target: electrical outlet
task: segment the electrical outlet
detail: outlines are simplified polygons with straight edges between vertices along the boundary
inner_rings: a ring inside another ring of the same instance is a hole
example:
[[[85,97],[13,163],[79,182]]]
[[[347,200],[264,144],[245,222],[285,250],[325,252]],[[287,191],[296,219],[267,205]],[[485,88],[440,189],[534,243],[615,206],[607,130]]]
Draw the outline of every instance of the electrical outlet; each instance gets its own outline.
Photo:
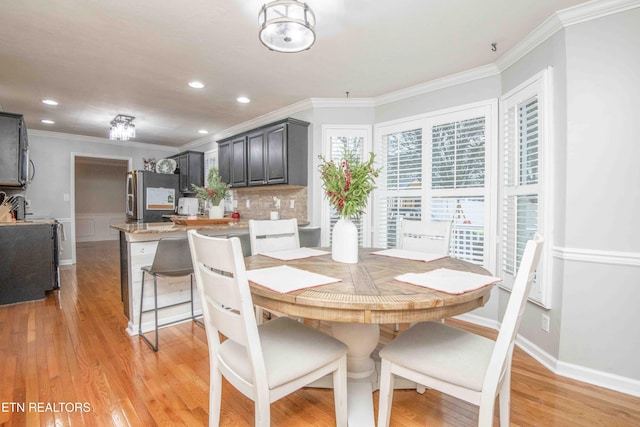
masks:
[[[290,199],[290,209],[294,209],[295,207],[295,199]]]
[[[246,201],[246,208],[250,208],[250,201],[248,198]]]
[[[543,313],[541,318],[542,320],[541,329],[546,332],[549,333],[550,331],[550,318],[548,315],[544,314]]]

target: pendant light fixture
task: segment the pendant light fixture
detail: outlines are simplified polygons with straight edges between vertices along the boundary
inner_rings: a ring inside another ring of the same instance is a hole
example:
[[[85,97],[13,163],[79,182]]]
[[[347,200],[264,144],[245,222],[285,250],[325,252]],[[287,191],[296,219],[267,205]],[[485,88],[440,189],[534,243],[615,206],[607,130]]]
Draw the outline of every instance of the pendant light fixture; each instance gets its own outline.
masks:
[[[110,122],[111,126],[109,136],[109,140],[121,140],[126,141],[130,139],[135,138],[135,125],[132,123],[135,117],[124,115],[118,115]]]
[[[259,34],[260,41],[269,49],[277,52],[292,53],[298,52],[309,49],[315,41],[315,16],[313,12],[306,3],[295,0],[276,0],[262,6],[259,15],[259,23],[261,27]]]

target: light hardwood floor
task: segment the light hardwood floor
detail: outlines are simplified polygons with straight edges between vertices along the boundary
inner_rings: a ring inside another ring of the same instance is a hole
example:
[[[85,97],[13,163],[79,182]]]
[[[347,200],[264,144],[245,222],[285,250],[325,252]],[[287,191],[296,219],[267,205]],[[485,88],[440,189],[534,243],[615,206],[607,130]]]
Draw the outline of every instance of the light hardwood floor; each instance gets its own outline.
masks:
[[[137,337],[130,337],[125,331],[127,320],[123,314],[119,288],[118,242],[79,243],[77,265],[61,267],[61,290],[52,292],[45,300],[0,307],[0,424],[9,426],[92,425],[101,426],[206,425],[208,405],[208,352],[204,329],[190,322],[162,329],[160,335],[160,352],[154,353]],[[640,399],[554,375],[517,348],[513,362],[511,420],[514,426],[640,426]],[[477,411],[473,406],[428,389],[424,396],[412,391],[395,391],[391,425],[398,426],[476,426]],[[334,424],[333,399],[331,390],[304,389],[272,405],[272,426],[329,426]],[[253,426],[253,403],[224,383],[221,426]],[[394,334],[391,325],[382,327],[382,345],[392,339]],[[454,322],[484,335],[496,337],[492,331],[459,322]],[[327,325],[310,322],[323,329]],[[376,409],[378,396],[376,391],[374,398]]]

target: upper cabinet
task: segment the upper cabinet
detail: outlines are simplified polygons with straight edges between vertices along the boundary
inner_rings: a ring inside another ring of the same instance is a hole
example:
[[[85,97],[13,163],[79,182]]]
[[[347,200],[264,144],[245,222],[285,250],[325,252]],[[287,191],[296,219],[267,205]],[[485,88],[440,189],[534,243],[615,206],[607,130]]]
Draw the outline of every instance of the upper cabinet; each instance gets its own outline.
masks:
[[[288,118],[288,119],[277,122],[219,141],[219,169],[223,181],[230,183],[232,187],[242,187],[281,184],[298,185],[307,186],[308,142],[308,122]]]
[[[29,182],[29,177],[30,173],[29,168],[28,143],[26,127],[22,115],[4,112],[0,112],[0,188],[5,187],[18,187],[25,188]]]
[[[186,151],[170,157],[168,157],[176,161],[179,174],[179,185],[181,193],[195,193],[191,185],[204,186],[204,152]]]

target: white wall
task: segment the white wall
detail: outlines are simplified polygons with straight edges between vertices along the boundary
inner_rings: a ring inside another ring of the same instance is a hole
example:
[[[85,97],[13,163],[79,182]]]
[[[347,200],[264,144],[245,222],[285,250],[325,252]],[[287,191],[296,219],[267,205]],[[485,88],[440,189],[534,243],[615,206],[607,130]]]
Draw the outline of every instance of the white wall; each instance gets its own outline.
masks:
[[[563,302],[559,359],[563,361],[635,379],[640,381],[640,308],[640,228],[638,224],[640,209],[640,169],[638,163],[640,151],[640,7],[628,11],[566,28],[567,72],[567,91],[566,218],[564,244]]]

